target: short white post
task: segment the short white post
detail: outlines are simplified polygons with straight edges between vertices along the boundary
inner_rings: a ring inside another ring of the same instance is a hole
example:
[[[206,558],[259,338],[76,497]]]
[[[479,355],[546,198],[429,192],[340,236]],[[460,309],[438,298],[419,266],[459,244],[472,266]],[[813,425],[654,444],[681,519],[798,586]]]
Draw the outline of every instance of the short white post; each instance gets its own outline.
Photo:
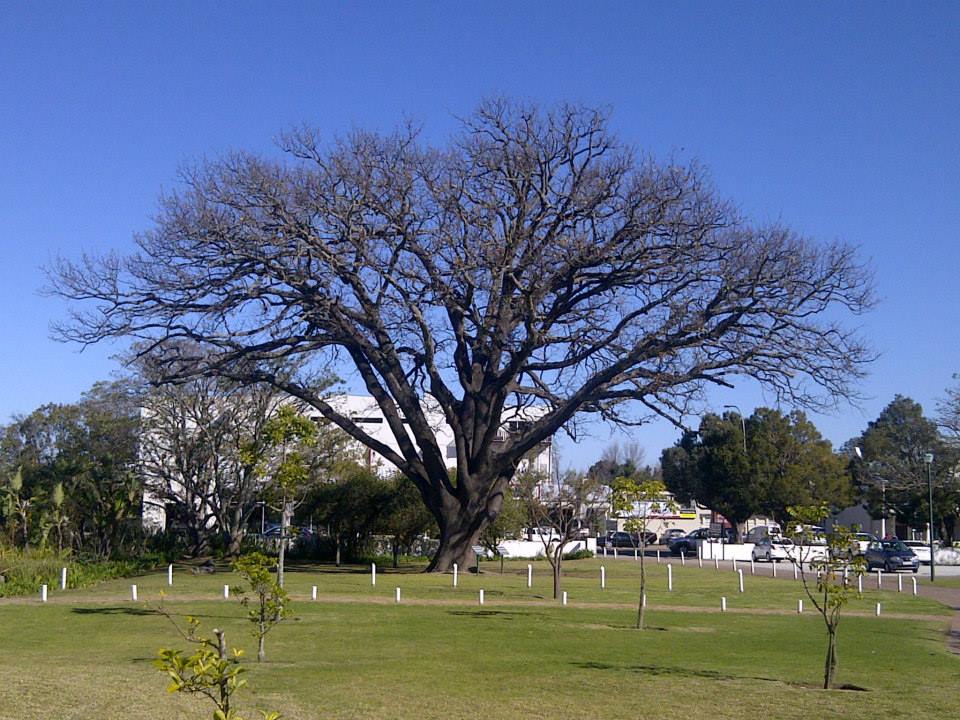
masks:
[[[396,586],[395,591],[395,601],[398,605],[401,601],[401,588]]]
[[[703,560],[702,555],[700,551],[700,548],[698,548],[698,566],[701,570],[703,567]]]
[[[533,568],[532,564],[528,564],[527,569],[527,587],[530,588],[532,587],[532,580]]]
[[[755,562],[753,558],[751,556],[750,565],[750,574],[753,575],[755,574]]]
[[[131,588],[131,600],[133,601],[137,601],[138,599],[138,592],[137,585],[132,583]]]
[[[796,564],[794,564],[793,567],[793,572],[794,580],[798,580],[798,568]]]
[[[618,559],[618,551],[616,546],[614,546],[613,550],[615,560],[617,557]]]
[[[721,597],[721,612],[725,612],[727,608],[727,601],[726,597]]]
[[[879,617],[881,613],[881,603],[877,602],[879,603],[876,603],[875,615]]]
[[[61,570],[60,587],[61,590],[66,590],[67,586],[67,568],[63,567]]]
[[[773,562],[772,565],[772,577],[776,578],[777,574],[777,562]]]
[[[737,560],[734,556],[732,563],[732,566],[733,572],[737,572]]]
[[[642,601],[642,606],[645,607],[647,606],[647,597],[646,593],[643,593],[642,596],[641,603]]]
[[[41,587],[40,598],[41,596],[41,602],[46,603],[48,599],[48,587],[46,584],[42,584]]]
[[[738,569],[739,590],[740,594],[744,592],[744,590],[743,571]]]
[[[714,555],[715,568],[718,572],[719,570],[719,558],[715,556]]]
[[[453,567],[453,571],[452,584],[455,589],[458,585],[458,564],[454,562]]]
[[[484,590],[480,588],[479,593],[479,605],[483,606],[484,602]]]
[[[607,548],[608,547],[604,546],[603,551],[603,557],[606,558],[607,556]]]
[[[605,567],[601,565],[600,572],[600,581],[601,589],[605,589]]]
[[[903,591],[902,582],[902,575],[898,574],[897,576],[898,584],[898,592],[902,592]]]
[[[684,566],[685,566],[685,553],[681,553],[680,555],[681,561],[681,565]]]
[[[638,547],[634,549],[634,553],[635,561],[639,563],[640,561],[640,557],[641,549]]]
[[[169,564],[167,570],[167,580],[168,586],[173,586],[173,564]]]
[[[668,563],[667,567],[668,573],[668,591],[672,591],[673,587],[672,567],[672,563]]]
[[[878,590],[882,588],[882,570],[878,569],[877,572],[877,588]]]
[[[223,587],[223,598],[225,599],[229,599],[229,585],[225,584]]]
[[[562,605],[566,606],[568,601],[568,596],[567,591],[563,591],[562,594]]]
[[[857,580],[858,578],[858,594],[862,594],[863,590],[863,575],[862,573],[858,573]]]
[[[311,598],[314,602],[315,601],[317,600],[317,586],[313,585],[311,589]]]
[[[914,577],[911,578],[912,582],[912,594],[917,597],[918,592],[917,579]]]
[[[799,598],[797,608],[797,613],[802,615],[803,611],[803,600]]]
[[[661,553],[659,549],[657,549],[656,554],[657,564],[661,564]]]
[[[371,567],[371,583],[374,587],[376,584],[376,564],[372,562]]]

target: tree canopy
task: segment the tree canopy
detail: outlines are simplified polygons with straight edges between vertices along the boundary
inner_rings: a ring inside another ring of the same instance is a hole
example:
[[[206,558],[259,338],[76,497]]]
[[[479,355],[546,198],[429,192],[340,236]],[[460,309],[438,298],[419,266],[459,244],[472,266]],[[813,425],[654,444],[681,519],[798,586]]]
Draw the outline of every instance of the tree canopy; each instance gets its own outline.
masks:
[[[871,305],[871,279],[848,244],[814,242],[781,224],[754,224],[716,192],[700,167],[644,157],[614,136],[602,111],[569,105],[545,109],[493,99],[462,120],[460,132],[444,147],[427,147],[409,126],[387,135],[358,131],[330,144],[309,128],[283,136],[284,162],[240,152],[184,170],[181,188],[163,197],[154,227],[137,236],[137,253],[58,262],[51,271],[53,291],[78,302],[59,336],[85,344],[113,337],[133,338],[167,370],[167,380],[206,373],[268,384],[303,400],[412,479],[438,522],[442,539],[433,569],[472,561],[471,545],[499,511],[507,484],[524,458],[581,415],[632,423],[657,414],[679,421],[698,406],[705,385],[732,385],[738,377],[753,377],[786,402],[820,408],[848,395],[872,355],[853,331],[837,324],[838,310],[861,312]],[[309,369],[330,363],[349,368],[377,403],[399,449],[390,448],[304,382],[272,372],[279,360]],[[422,407],[427,394],[438,404],[453,432],[458,482],[452,484],[441,447]],[[501,431],[510,407],[538,410],[505,437]]]

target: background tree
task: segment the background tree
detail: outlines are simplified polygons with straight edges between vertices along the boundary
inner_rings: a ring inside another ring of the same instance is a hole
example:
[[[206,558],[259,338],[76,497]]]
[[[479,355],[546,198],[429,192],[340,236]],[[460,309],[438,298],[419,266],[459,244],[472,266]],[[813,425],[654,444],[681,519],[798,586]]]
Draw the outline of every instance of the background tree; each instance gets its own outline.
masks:
[[[486,526],[480,537],[479,544],[483,546],[487,552],[502,557],[500,547],[505,540],[519,538],[528,521],[528,517],[523,501],[517,497],[512,488],[504,499],[501,510],[495,519]]]
[[[269,384],[298,398],[410,477],[438,522],[441,543],[430,569],[470,564],[474,542],[500,511],[507,486],[525,456],[583,415],[627,423],[658,414],[678,421],[696,410],[705,385],[731,385],[737,377],[754,378],[784,401],[800,406],[835,405],[873,356],[853,333],[836,322],[840,309],[857,313],[871,306],[870,279],[846,244],[818,244],[781,225],[756,225],[715,192],[700,168],[644,158],[614,137],[602,112],[568,105],[547,109],[493,99],[462,120],[461,133],[445,148],[425,148],[412,128],[382,136],[359,131],[327,147],[308,129],[284,137],[285,163],[238,153],[184,171],[182,189],[164,197],[154,228],[137,237],[137,254],[58,262],[51,272],[53,291],[81,303],[58,336],[86,344],[117,336],[140,340],[170,380],[209,374]],[[399,449],[382,442],[316,392],[310,382],[278,376],[271,368],[280,360],[300,362],[305,371],[342,361],[349,364],[379,407]],[[447,474],[446,457],[420,402],[428,394],[440,408],[453,433],[458,469],[456,485]],[[511,408],[540,408],[506,438],[499,437]],[[183,338],[196,344],[197,353],[184,352]]]
[[[862,435],[847,443],[861,448],[864,462],[851,465],[856,482],[873,517],[881,517],[885,511],[895,513],[899,521],[913,527],[926,527],[929,518],[927,479],[927,468],[924,458],[925,453],[932,452],[935,460],[931,467],[934,501],[935,522],[943,525],[939,536],[951,542],[955,534],[958,502],[960,491],[955,470],[960,459],[960,454],[954,445],[943,441],[935,422],[924,417],[922,407],[910,398],[897,395],[868,426]]]
[[[695,500],[720,513],[738,527],[752,515],[761,513],[771,516],[785,527],[789,519],[788,507],[826,502],[835,510],[847,506],[853,500],[853,490],[845,459],[834,453],[831,446],[800,410],[787,415],[770,408],[757,408],[742,426],[738,414],[705,415],[698,432],[686,432],[677,445],[664,451],[662,458],[664,480],[669,490],[683,502]],[[744,444],[743,426],[748,440]]]
[[[392,537],[393,568],[398,568],[399,553],[401,548],[409,553],[415,541],[429,531],[436,530],[435,520],[424,504],[415,485],[406,476],[398,475],[390,480],[390,498],[380,529]]]

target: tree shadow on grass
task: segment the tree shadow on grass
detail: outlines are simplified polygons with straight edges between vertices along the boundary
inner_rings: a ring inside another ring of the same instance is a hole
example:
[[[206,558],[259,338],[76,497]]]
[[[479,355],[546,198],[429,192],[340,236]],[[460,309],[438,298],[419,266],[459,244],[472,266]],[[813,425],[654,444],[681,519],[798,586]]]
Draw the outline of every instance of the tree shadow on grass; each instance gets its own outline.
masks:
[[[156,610],[149,608],[126,606],[110,606],[106,607],[75,607],[71,608],[71,613],[82,615],[120,615],[143,616],[155,615],[159,614]]]
[[[455,616],[471,617],[487,619],[494,619],[513,620],[519,618],[543,617],[543,613],[533,613],[497,610],[448,610],[447,614]]]
[[[693,679],[730,680],[748,680],[766,682],[772,682],[798,688],[820,690],[821,686],[817,684],[786,681],[778,678],[750,675],[738,675],[734,674],[702,669],[660,665],[619,665],[592,661],[590,662],[576,662],[571,664],[582,669],[608,670],[620,672],[632,672],[655,677],[660,676],[668,676]],[[859,691],[869,691],[868,688],[850,684],[835,685],[834,690]]]

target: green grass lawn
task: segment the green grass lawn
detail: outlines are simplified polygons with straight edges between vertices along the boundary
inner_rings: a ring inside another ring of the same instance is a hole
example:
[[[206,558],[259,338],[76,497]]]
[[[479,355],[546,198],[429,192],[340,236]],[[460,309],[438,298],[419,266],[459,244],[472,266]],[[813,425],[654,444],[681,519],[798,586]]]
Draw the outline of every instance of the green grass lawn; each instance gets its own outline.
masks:
[[[867,689],[824,692],[814,689],[821,679],[825,634],[818,614],[794,614],[800,588],[784,567],[784,580],[746,575],[746,594],[739,594],[734,572],[674,566],[674,593],[666,592],[666,565],[650,568],[648,631],[633,630],[638,574],[635,563],[606,561],[608,589],[599,590],[599,560],[569,562],[565,584],[571,604],[562,608],[550,598],[549,565],[535,562],[534,588],[526,589],[526,563],[508,563],[502,576],[491,562],[480,577],[463,575],[455,591],[448,576],[423,575],[408,567],[397,573],[382,568],[374,588],[366,568],[293,572],[287,577],[297,619],[285,622],[267,638],[267,664],[249,663],[248,686],[237,697],[249,720],[255,708],[282,710],[286,718],[672,718],[682,717],[741,718],[758,711],[777,718],[950,716],[960,709],[955,690],[960,660],[946,652],[942,606],[920,596],[868,590],[841,625],[839,682]],[[166,620],[146,609],[166,591],[165,606],[175,613],[200,616],[204,628],[225,627],[231,645],[255,650],[241,606],[221,598],[223,585],[238,582],[225,572],[203,577],[178,572],[173,588],[166,588],[166,574],[160,573],[122,581],[110,581],[85,591],[53,592],[46,606],[31,598],[0,605],[0,718],[172,718],[208,718],[212,713],[199,700],[166,695],[164,678],[149,664],[160,646],[186,647]],[[878,599],[886,612],[910,615],[910,619],[869,615]],[[137,582],[144,603],[129,602],[130,583]],[[737,612],[717,613],[721,594]],[[321,602],[309,601],[311,586],[317,584]],[[488,604],[480,608],[476,595],[483,586]],[[403,604],[392,602],[396,586],[402,587]]]

